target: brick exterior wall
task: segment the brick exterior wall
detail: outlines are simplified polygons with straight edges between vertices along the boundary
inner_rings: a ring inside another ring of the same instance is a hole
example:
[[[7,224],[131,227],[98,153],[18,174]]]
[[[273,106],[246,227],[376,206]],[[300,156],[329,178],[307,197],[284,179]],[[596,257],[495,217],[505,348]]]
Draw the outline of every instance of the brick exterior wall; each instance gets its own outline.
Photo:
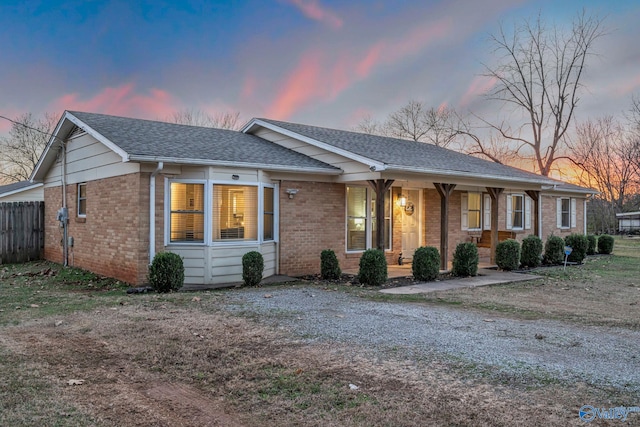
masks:
[[[74,246],[69,249],[69,264],[100,274],[118,279],[131,284],[142,284],[146,282],[148,261],[149,199],[149,174],[138,173],[86,182],[87,198],[86,218],[77,218],[77,184],[67,185],[67,202],[69,217],[68,235],[74,239]],[[63,252],[61,243],[62,231],[56,218],[56,212],[62,205],[62,187],[45,188],[45,259],[57,262],[63,262]],[[162,218],[162,199],[160,199],[158,217]],[[157,221],[157,228],[162,236],[162,221]],[[162,249],[162,239],[158,240]]]
[[[559,236],[563,238],[572,233],[583,234],[584,232],[584,198],[576,198],[576,226],[569,229],[562,229],[557,227],[557,202],[558,196],[542,195],[542,214],[545,219],[542,226],[542,237],[544,242],[551,235]]]

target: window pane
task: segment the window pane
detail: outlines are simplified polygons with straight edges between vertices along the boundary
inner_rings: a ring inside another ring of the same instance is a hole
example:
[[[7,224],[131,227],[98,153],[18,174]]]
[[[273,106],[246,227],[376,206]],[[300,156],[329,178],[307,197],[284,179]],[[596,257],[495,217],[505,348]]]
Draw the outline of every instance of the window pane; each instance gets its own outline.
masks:
[[[78,215],[86,215],[86,199],[80,199],[78,205]]]
[[[570,199],[561,199],[562,215],[562,227],[570,228]]]
[[[263,224],[263,240],[267,241],[274,239],[274,188],[265,187],[263,194],[264,201]]]
[[[481,193],[474,193],[470,192],[468,195],[468,229],[481,229]]]
[[[513,228],[523,228],[523,197],[519,195],[513,195],[512,198],[512,224]]]
[[[212,237],[214,241],[235,240],[257,240],[258,210],[257,186],[213,185],[213,194]]]
[[[170,204],[171,208],[170,223],[170,242],[189,241],[204,242],[204,184],[171,183],[170,190]]]
[[[347,187],[347,250],[366,250],[366,219],[367,215],[366,202],[367,200],[365,187]]]

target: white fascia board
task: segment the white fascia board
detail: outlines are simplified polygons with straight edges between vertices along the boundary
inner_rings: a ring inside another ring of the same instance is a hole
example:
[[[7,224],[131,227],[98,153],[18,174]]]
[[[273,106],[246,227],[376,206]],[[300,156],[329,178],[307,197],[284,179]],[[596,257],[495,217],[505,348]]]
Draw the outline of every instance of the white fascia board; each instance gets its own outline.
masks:
[[[340,169],[333,170],[322,168],[283,166],[278,166],[255,163],[241,163],[235,162],[195,159],[151,156],[131,155],[128,160],[135,162],[163,162],[171,164],[202,166],[215,166],[241,168],[258,169],[274,171],[312,173],[330,175],[339,175],[344,172]]]
[[[632,212],[622,213],[616,213],[616,217],[621,217],[623,218],[629,216],[633,216],[640,215],[640,211],[636,212]]]
[[[69,112],[65,112],[65,118],[84,130],[90,135],[106,146],[111,150],[117,154],[122,158],[123,162],[129,162],[129,154],[121,148],[115,144],[98,132],[89,126],[81,120]]]
[[[30,181],[35,181],[37,176],[40,169],[43,165],[46,159],[51,155],[50,152],[58,138],[57,134],[58,135],[68,113],[66,110],[61,118],[58,122],[43,152],[33,170],[29,178]]]
[[[29,186],[17,189],[4,193],[1,194],[2,197],[4,197],[19,193],[30,190],[40,187],[44,185],[43,183],[35,183]]]
[[[434,175],[438,176],[465,179],[471,178],[478,179],[484,179],[511,183],[543,185],[547,184],[551,181],[545,179],[533,180],[527,180],[519,178],[513,178],[486,174],[484,175],[476,175],[466,172],[429,169],[425,168],[414,168],[395,165],[388,165],[388,171],[392,171],[396,170],[404,172],[409,172]]]
[[[243,127],[241,131],[244,133],[251,131],[256,127],[263,127],[273,131],[284,135],[307,143],[311,145],[342,156],[347,158],[364,164],[376,171],[384,171],[387,167],[384,163],[362,156],[353,153],[353,152],[339,148],[334,146],[294,132],[288,130],[273,124],[257,119],[252,119],[248,124]]]

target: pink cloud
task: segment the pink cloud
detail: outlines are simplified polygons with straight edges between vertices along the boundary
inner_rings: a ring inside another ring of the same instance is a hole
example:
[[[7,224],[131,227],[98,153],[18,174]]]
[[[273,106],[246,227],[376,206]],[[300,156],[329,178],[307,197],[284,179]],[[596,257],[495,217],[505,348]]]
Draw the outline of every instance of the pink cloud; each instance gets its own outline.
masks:
[[[245,98],[250,98],[254,95],[257,84],[257,81],[254,75],[250,75],[245,78],[245,79],[242,85],[241,93],[241,97],[247,99]]]
[[[344,23],[342,19],[334,13],[321,6],[318,0],[288,0],[286,1],[300,10],[304,16],[313,20],[326,24],[335,29],[341,28]]]
[[[477,96],[482,95],[486,93],[494,87],[499,80],[495,77],[478,76],[473,79],[464,95],[461,97],[460,105],[464,107],[468,106]]]
[[[156,119],[162,117],[167,117],[177,110],[175,101],[168,92],[158,89],[151,89],[148,94],[140,94],[135,92],[135,86],[132,82],[116,87],[109,87],[88,99],[81,99],[77,93],[65,94],[53,102],[53,109],[57,111],[62,110],[77,110],[117,115]]]
[[[622,96],[630,95],[636,91],[640,88],[640,75],[636,75],[632,77],[623,81],[616,85],[615,93]]]

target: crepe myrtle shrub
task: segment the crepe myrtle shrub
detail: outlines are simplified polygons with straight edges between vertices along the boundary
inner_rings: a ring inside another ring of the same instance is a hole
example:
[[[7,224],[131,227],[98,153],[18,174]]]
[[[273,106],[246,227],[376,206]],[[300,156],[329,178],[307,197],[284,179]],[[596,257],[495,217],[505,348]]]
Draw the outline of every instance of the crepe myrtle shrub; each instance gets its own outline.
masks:
[[[378,249],[369,249],[364,251],[360,259],[359,266],[358,280],[362,284],[372,286],[380,286],[385,283],[388,277],[387,272],[387,262],[383,251]]]
[[[149,268],[148,276],[151,287],[157,292],[162,293],[166,293],[179,290],[184,285],[184,267],[182,258],[177,254],[169,252],[162,252],[155,255]]]
[[[440,259],[440,255],[438,249],[434,247],[424,246],[426,247],[421,247],[415,250],[412,265],[412,273],[415,280],[422,281],[431,281],[436,279],[439,273]]]
[[[324,280],[338,280],[341,276],[341,271],[338,260],[334,251],[329,249],[321,251],[321,278]]]
[[[243,270],[242,274],[244,285],[249,286],[255,286],[259,285],[262,279],[264,268],[264,260],[262,254],[256,251],[251,251],[244,254],[242,258],[242,262]]]
[[[507,271],[516,270],[520,264],[521,248],[518,241],[514,239],[508,239],[498,243],[496,247],[496,255],[495,257],[496,263],[500,269]]]
[[[598,236],[597,247],[598,245],[598,253],[603,254],[611,254],[614,246],[614,239],[612,236],[605,234]]]
[[[521,255],[520,262],[523,267],[529,267],[533,268],[537,267],[541,264],[543,248],[543,244],[541,239],[535,235],[529,235],[523,239],[521,249]]]
[[[545,244],[544,258],[543,259],[544,263],[552,265],[558,264],[562,264],[564,260],[564,241],[561,237],[552,235],[548,237],[548,238]]]
[[[567,259],[571,262],[582,263],[586,256],[587,251],[588,247],[588,240],[586,235],[574,233],[565,237],[565,245],[572,248],[572,252],[569,254]]]
[[[462,277],[473,276],[477,275],[479,259],[478,251],[475,244],[467,242],[468,243],[461,243],[457,245],[453,255],[452,272],[453,275]]]
[[[588,245],[587,251],[586,254],[589,255],[595,255],[597,250],[597,237],[594,235],[587,235]]]

